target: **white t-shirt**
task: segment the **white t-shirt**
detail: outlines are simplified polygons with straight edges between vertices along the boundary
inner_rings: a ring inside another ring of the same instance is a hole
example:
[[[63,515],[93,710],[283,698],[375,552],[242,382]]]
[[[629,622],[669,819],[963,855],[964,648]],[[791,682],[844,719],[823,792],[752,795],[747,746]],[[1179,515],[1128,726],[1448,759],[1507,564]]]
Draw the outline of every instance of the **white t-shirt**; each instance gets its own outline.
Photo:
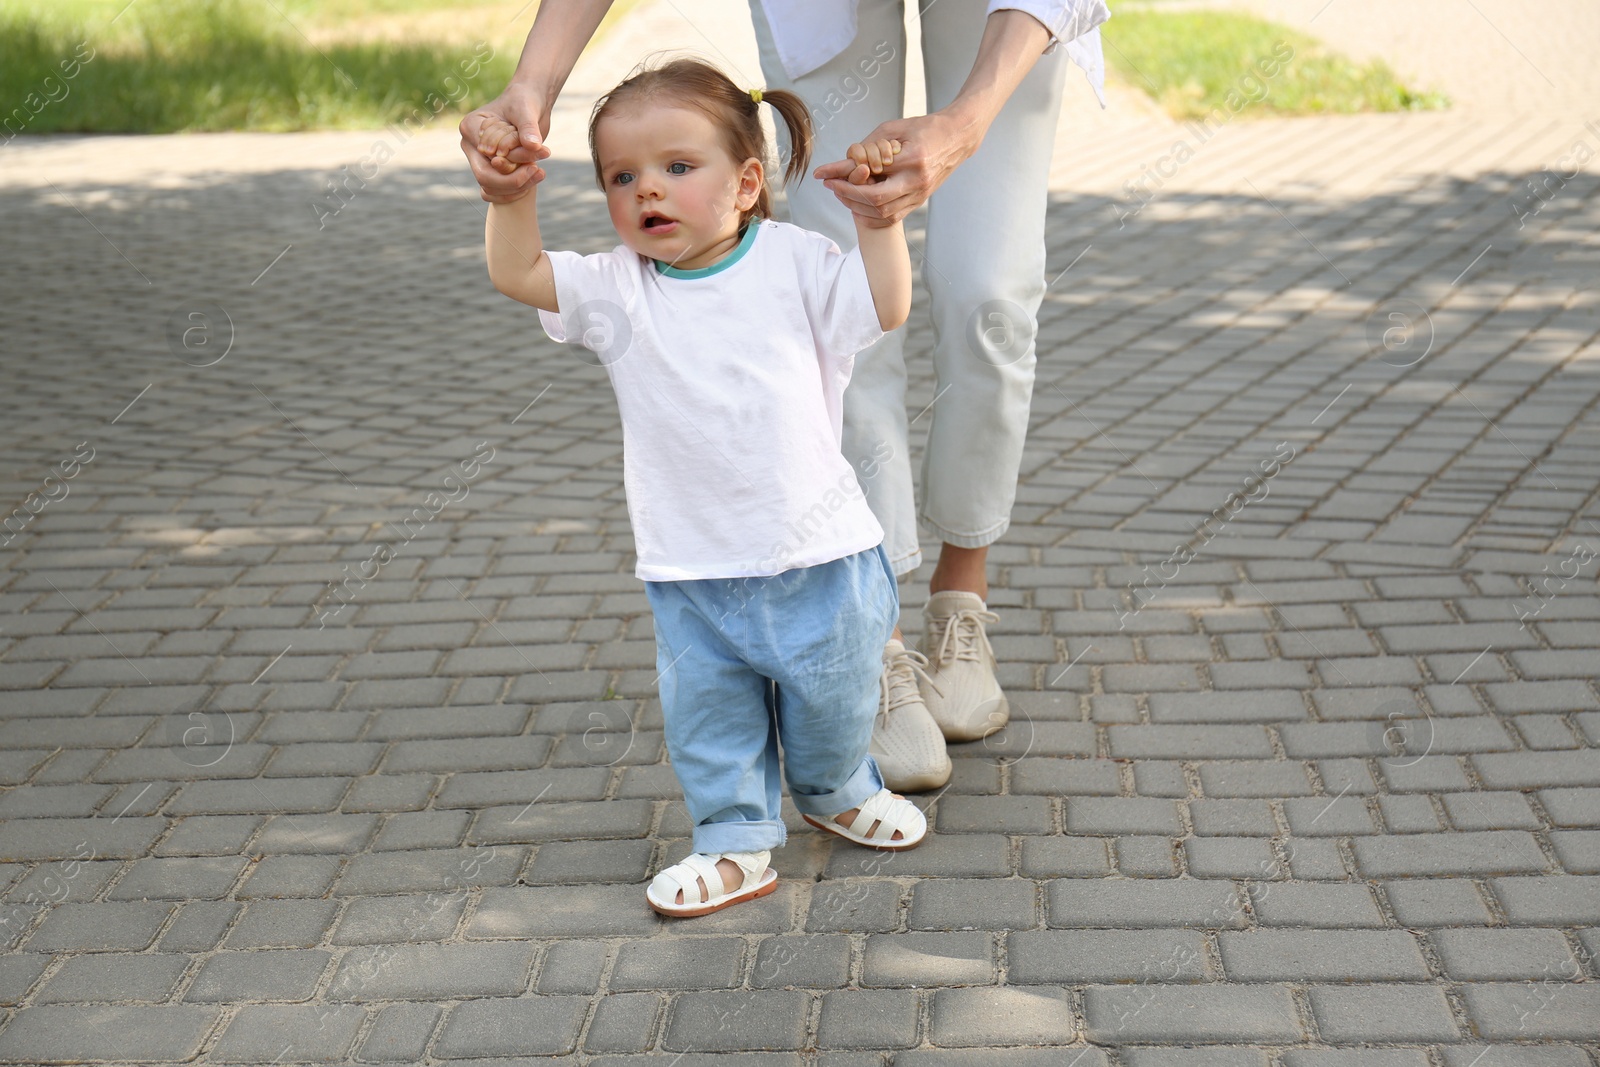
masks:
[[[881,544],[884,536],[841,449],[843,397],[856,353],[883,336],[859,248],[844,254],[829,238],[786,222],[751,219],[737,249],[710,267],[684,271],[619,246],[607,253],[549,252],[560,313],[540,311],[541,324],[553,341],[581,344],[599,357],[616,392],[624,435],[624,484],[642,581],[665,581],[768,575],[834,560]]]

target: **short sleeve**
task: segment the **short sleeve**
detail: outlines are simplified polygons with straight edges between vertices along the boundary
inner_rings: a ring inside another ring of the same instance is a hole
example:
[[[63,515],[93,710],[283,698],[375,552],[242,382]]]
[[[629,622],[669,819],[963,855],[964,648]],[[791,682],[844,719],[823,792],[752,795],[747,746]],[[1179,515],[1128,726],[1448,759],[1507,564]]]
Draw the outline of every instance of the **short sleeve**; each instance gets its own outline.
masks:
[[[634,294],[636,283],[633,268],[619,251],[586,255],[566,250],[545,250],[555,282],[559,313],[539,310],[540,321],[547,335],[556,342],[578,344],[595,352],[605,364],[623,351],[632,335],[628,309],[638,307]]]
[[[806,238],[806,250],[810,260],[807,266],[810,288],[807,301],[813,332],[825,354],[841,362],[849,362],[858,353],[884,336],[859,246],[844,254],[833,241],[820,234],[802,230]]]

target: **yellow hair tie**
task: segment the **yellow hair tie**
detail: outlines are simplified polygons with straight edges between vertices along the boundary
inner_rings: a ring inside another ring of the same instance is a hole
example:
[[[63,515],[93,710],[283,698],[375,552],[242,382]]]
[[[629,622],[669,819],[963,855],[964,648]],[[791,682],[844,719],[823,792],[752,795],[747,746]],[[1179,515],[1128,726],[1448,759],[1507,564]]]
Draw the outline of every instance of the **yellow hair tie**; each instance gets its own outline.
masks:
[[[760,103],[764,97],[761,89],[751,89],[750,92],[751,99],[756,103]]]

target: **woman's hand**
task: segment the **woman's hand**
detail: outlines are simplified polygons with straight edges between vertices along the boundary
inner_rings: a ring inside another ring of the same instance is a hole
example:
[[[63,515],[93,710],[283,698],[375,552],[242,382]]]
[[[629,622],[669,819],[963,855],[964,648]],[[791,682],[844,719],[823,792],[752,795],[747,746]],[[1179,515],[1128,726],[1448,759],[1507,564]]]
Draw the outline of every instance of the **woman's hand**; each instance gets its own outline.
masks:
[[[544,142],[550,123],[549,109],[537,93],[513,84],[499,97],[465,116],[460,123],[461,147],[468,160],[484,201],[509,204],[527,194],[547,174],[537,163],[551,154]]]
[[[982,139],[982,131],[945,113],[883,122],[852,149],[863,147],[867,158],[852,157],[820,166],[813,172],[839,200],[869,226],[888,226],[901,220],[927,200],[952,172],[976,151]],[[899,143],[902,151],[885,160],[879,148],[881,169],[873,169],[868,148],[885,142]],[[863,165],[873,174],[885,174],[881,181],[858,183],[853,176],[862,174]]]

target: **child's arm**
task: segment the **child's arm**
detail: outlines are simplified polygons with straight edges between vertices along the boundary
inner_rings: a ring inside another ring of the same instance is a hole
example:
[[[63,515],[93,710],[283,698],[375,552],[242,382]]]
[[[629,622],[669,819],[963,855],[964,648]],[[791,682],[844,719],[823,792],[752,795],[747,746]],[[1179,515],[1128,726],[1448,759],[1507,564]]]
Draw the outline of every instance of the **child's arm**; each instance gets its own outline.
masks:
[[[542,247],[535,202],[537,193],[536,187],[526,195],[508,204],[490,203],[485,230],[486,256],[489,275],[497,290],[510,297],[540,309],[552,312],[559,312],[552,269]],[[516,135],[515,127],[507,127],[513,140]]]
[[[912,299],[912,276],[908,250],[902,223],[897,221],[890,225],[870,225],[857,214],[854,218],[860,248],[881,328],[886,332],[896,329],[908,319]],[[880,141],[875,143],[851,145],[846,155],[860,164],[848,179],[855,185],[881,179],[886,163],[901,147],[898,141]]]

